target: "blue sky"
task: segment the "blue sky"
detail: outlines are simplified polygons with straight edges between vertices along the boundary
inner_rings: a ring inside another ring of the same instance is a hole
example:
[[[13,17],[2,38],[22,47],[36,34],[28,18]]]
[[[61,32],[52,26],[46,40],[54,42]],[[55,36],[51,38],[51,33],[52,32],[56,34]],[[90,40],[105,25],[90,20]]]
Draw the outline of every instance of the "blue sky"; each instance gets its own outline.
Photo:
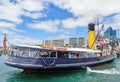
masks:
[[[67,39],[71,37],[86,37],[87,39],[87,32],[88,32],[87,28],[88,23],[92,23],[90,22],[96,23],[97,18],[99,17],[100,24],[100,28],[103,23],[105,25],[104,29],[112,25],[113,29],[118,29],[120,25],[119,20],[120,22],[120,7],[119,5],[120,1],[118,0],[105,0],[107,1],[101,0],[92,0],[92,3],[91,0],[0,0],[0,39],[1,43],[0,45],[2,45],[3,37],[3,33],[7,33],[7,37],[10,44],[31,44],[29,45],[39,44],[41,40],[54,39]],[[97,30],[97,25],[96,28]]]

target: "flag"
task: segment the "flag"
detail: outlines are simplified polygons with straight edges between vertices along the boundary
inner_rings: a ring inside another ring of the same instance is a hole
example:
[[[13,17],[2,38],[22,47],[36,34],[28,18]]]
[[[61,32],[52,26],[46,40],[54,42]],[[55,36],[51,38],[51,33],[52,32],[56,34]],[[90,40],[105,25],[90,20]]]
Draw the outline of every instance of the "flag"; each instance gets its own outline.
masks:
[[[4,34],[3,46],[3,50],[6,50],[7,49],[6,45],[7,37],[6,39],[6,34]]]

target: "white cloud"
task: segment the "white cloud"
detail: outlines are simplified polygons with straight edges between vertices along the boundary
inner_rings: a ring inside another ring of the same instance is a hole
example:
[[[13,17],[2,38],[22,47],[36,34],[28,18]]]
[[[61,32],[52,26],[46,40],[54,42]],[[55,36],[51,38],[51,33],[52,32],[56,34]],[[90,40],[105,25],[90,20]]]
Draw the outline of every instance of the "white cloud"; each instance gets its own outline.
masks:
[[[24,19],[21,18],[21,16],[25,16],[30,17],[34,19],[37,19],[43,16],[45,16],[40,12],[43,11],[47,6],[48,2],[52,3],[57,6],[70,12],[76,17],[74,18],[68,18],[62,21],[64,28],[76,28],[78,26],[88,26],[86,25],[90,22],[94,22],[94,21],[97,16],[106,16],[110,15],[114,13],[119,13],[120,11],[119,0],[105,0],[107,1],[99,0],[92,0],[94,1],[88,0],[68,0],[70,1],[62,0],[17,0],[17,3],[15,4],[8,1],[10,0],[1,0],[0,3],[3,5],[0,5],[0,19],[5,20],[12,22],[14,22],[16,24],[20,24],[22,23]],[[56,24],[53,24],[49,21],[47,26],[46,24],[46,27],[43,23],[45,22],[41,22],[39,23],[43,25],[41,25],[40,24],[39,29],[41,29],[45,30],[49,28],[48,27],[49,24],[50,26],[54,26],[50,28],[56,28]],[[36,26],[38,29],[38,22]],[[117,15],[116,18],[114,18],[116,21]]]
[[[22,44],[31,45],[35,45],[39,44],[39,46],[41,41],[33,38],[31,37],[19,35],[13,34],[11,34],[7,36],[8,42],[10,44]]]
[[[7,33],[7,46],[11,46],[9,45],[14,44],[18,45],[16,44],[22,45],[26,44],[27,45],[40,45],[41,43],[41,41],[27,36],[23,36],[25,37],[18,35],[14,34],[10,34],[8,35]],[[0,45],[1,47],[3,45],[3,36],[1,34],[0,37],[1,38],[2,38],[1,40],[0,38],[0,42],[1,42]]]
[[[19,44],[35,44],[39,43],[39,40],[34,39],[30,37],[25,36],[21,36],[17,35],[17,32],[26,32],[24,31],[19,29],[16,27],[24,22],[24,18],[22,18],[22,16],[26,16],[31,18],[33,19],[37,19],[43,16],[43,13],[40,12],[43,11],[46,7],[46,6],[43,1],[39,0],[16,0],[17,3],[10,2],[10,0],[0,0],[0,32],[2,33],[6,33],[10,35],[11,37],[7,39],[11,40],[10,44],[11,42],[12,44],[12,42],[16,44],[18,43]],[[1,36],[2,38],[0,40],[2,42],[3,38],[3,36]],[[0,43],[1,46],[2,44],[2,43]]]
[[[3,5],[0,5],[0,19],[5,20],[7,20],[13,22],[17,24],[22,23],[22,19],[20,17],[22,13],[22,10],[19,4],[14,4],[10,3],[6,4],[7,3],[4,4],[3,2]]]
[[[36,12],[33,13],[24,11],[23,14],[25,16],[30,17],[34,19],[39,19],[37,18],[43,17],[42,13]]]
[[[116,15],[112,18],[115,19],[113,21],[114,23],[112,24],[117,25],[113,27],[118,29],[119,28],[120,30],[120,13]]]
[[[16,25],[11,23],[3,22],[4,21],[0,22],[0,28],[5,28],[12,27],[16,27]]]
[[[93,1],[89,0],[68,0],[70,1],[64,0],[46,0],[58,7],[62,9],[64,9],[73,14],[75,18],[69,18],[62,21],[64,22],[62,22],[64,27],[67,28],[74,28],[78,26],[88,26],[86,25],[90,22],[94,22],[96,21],[95,18],[99,17],[103,19],[99,22],[102,22],[105,16],[109,16],[115,13],[117,14],[120,13],[120,4],[119,6],[120,1],[118,0],[91,0]],[[117,15],[117,16],[113,18],[114,21],[115,19],[114,24],[118,24],[115,22],[117,22],[120,20],[116,18],[119,18],[119,15]],[[103,22],[108,24],[112,23],[111,20],[109,22],[105,21],[107,22]],[[109,20],[109,17],[106,18]]]
[[[42,0],[21,0],[19,3],[22,9],[22,13],[23,11],[22,15],[33,18],[33,19],[37,19],[41,17],[45,17],[44,16],[42,12],[43,10],[47,8],[47,1],[46,3]]]
[[[104,29],[105,31],[108,27],[112,26],[111,27],[116,30],[119,29],[120,29],[120,21],[119,23],[120,19],[120,13],[117,14],[109,18],[105,19],[104,23],[103,21],[104,25]]]
[[[120,22],[120,4],[119,6],[120,0],[82,0],[44,0],[15,0],[18,2],[16,3],[11,3],[10,0],[0,0],[0,21],[3,21],[1,22],[0,23],[0,32],[5,32],[9,34],[18,34],[15,32],[23,32],[23,30],[18,29],[17,26],[23,23],[25,20],[25,19],[21,17],[23,16],[32,18],[32,20],[37,19],[39,19],[44,16],[42,12],[43,11],[48,7],[48,3],[51,3],[57,7],[66,10],[74,15],[74,17],[68,18],[61,20],[56,19],[54,20],[49,20],[37,22],[34,22],[27,25],[30,27],[30,28],[43,30],[47,32],[57,32],[64,29],[74,29],[77,27],[86,26],[87,28],[88,23],[93,22],[95,22],[97,17],[99,17],[101,18],[100,22],[102,22],[105,24],[105,28],[109,26],[115,27],[113,28],[116,29],[120,26],[119,20]],[[17,36],[19,37],[13,37],[10,39],[14,39],[14,43],[15,41],[19,43],[20,43],[22,39],[24,39],[26,40],[22,43],[28,43],[30,39],[31,43],[35,42],[36,39],[33,39],[29,37],[25,37],[21,38],[21,36]],[[105,16],[109,16],[113,14],[115,13],[116,15],[112,17],[112,21],[111,18],[109,21],[109,17],[104,18]],[[70,34],[69,30],[66,30],[67,31],[63,33]],[[61,25],[62,29],[57,28]],[[61,35],[60,37],[67,37],[62,35]],[[103,20],[107,18],[107,20],[105,21]],[[50,11],[50,8],[49,9]],[[47,19],[47,16],[46,17]]]
[[[97,17],[88,16],[90,17],[86,16],[82,16],[84,17],[74,18],[69,18],[62,21],[62,23],[64,28],[75,28],[79,26],[87,26],[89,23],[97,21],[94,19]]]
[[[5,22],[1,21],[0,24],[0,32],[10,34],[12,34],[13,31],[21,32],[25,32],[25,31],[17,29],[15,24],[6,22],[4,21]]]
[[[75,27],[79,26],[78,21],[72,18],[68,18],[68,19],[62,21],[63,26],[66,28],[77,28]]]
[[[60,35],[53,37],[48,38],[48,40],[54,40],[61,39],[65,39],[65,40],[71,36],[60,34],[62,35]]]
[[[11,34],[13,32],[14,34],[15,30],[17,32],[25,32],[22,30],[17,29],[17,26],[23,23],[24,19],[23,17],[22,19],[22,16],[26,16],[32,18],[32,19],[36,19],[41,17],[43,16],[41,12],[46,6],[47,5],[43,5],[45,4],[40,0],[34,1],[36,0],[16,0],[17,3],[10,2],[10,0],[0,0],[0,22],[1,20],[0,25],[0,30],[1,32],[5,32]]]
[[[120,1],[118,0],[91,0],[93,1],[89,0],[73,0],[75,1],[71,0],[67,1],[68,0],[47,0],[59,7],[63,9],[67,9],[68,11],[72,13],[76,16],[85,15],[99,15],[103,16],[110,15],[112,13],[120,12],[119,9],[120,11],[120,4],[119,6]]]
[[[56,26],[61,22],[59,20],[55,20],[55,21],[50,20],[48,21],[44,21],[33,23],[32,23],[28,25],[30,28],[43,30],[47,32],[57,32],[58,31],[58,27]]]
[[[9,20],[7,21],[13,22],[17,24],[21,24],[22,23],[24,19],[21,18],[21,16],[24,16],[22,15],[34,18],[38,18],[43,16],[42,15],[41,11],[43,11],[46,7],[47,2],[46,5],[43,1],[39,0],[34,1],[36,0],[20,0],[15,4],[8,1],[10,0],[2,0],[1,2],[0,0],[1,5],[0,6],[0,19],[5,20]]]
[[[22,3],[22,5],[23,9],[24,9],[31,12],[36,11],[40,11],[44,9],[44,4],[43,6],[44,2],[41,1],[43,0],[39,1],[41,0],[23,0]]]

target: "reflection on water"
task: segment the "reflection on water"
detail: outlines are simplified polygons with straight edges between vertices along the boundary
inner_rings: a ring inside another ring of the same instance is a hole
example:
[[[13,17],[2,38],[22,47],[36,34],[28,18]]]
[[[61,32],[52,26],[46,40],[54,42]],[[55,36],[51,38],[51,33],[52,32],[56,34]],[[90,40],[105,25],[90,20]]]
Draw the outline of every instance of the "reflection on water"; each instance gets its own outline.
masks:
[[[84,71],[80,72],[81,71],[76,72],[60,73],[56,73],[42,74],[44,73],[36,74],[22,74],[22,70],[11,67],[8,66],[4,64],[4,61],[9,57],[5,56],[0,56],[0,82],[118,82],[120,80],[119,76],[120,77],[118,73],[117,75],[117,71],[119,74],[120,70],[119,71],[120,67],[120,59],[117,59],[114,61],[115,62],[108,65],[105,67],[95,69],[91,70],[90,68],[91,72],[87,73],[89,72]],[[109,72],[114,71],[114,74],[103,74],[106,73],[107,70]],[[98,72],[100,73],[95,73]]]
[[[75,82],[74,79],[75,81],[74,77],[71,77],[75,74],[73,73],[68,73],[66,74],[43,74],[35,75],[36,74],[31,75],[33,74],[29,75],[21,74],[13,75],[15,76],[10,78],[6,81],[9,82],[15,82],[13,81],[20,82],[34,82],[32,81],[37,82],[62,82],[66,81],[71,82]]]

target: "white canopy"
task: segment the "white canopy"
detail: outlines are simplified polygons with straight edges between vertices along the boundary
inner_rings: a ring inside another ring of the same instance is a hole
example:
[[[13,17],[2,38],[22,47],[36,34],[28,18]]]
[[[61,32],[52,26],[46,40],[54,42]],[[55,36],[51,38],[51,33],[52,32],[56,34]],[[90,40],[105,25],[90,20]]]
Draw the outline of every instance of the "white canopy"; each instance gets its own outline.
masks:
[[[85,48],[68,48],[68,51],[75,51],[82,52],[95,53],[100,53],[102,51],[98,50],[94,50]]]
[[[66,48],[66,50],[58,50],[60,51],[69,51],[78,52],[82,52],[95,53],[101,53],[101,51],[99,50],[95,50],[84,48]],[[48,49],[44,48],[43,48],[39,46],[35,46],[23,45],[11,45],[17,47],[30,48],[42,49],[49,50],[57,50],[56,48],[58,47],[56,47],[53,49],[46,48]]]

